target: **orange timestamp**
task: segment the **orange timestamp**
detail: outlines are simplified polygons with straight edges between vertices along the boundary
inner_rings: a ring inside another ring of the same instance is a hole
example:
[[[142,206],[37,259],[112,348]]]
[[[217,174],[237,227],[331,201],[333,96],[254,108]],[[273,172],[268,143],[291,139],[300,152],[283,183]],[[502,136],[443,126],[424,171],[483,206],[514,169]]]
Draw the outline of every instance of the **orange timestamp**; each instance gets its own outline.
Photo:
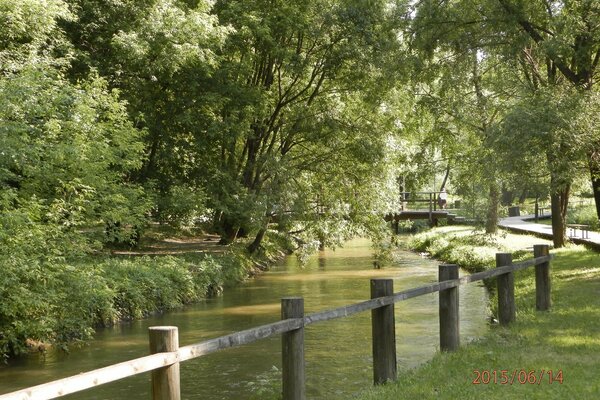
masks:
[[[542,383],[551,384],[563,384],[563,373],[562,369],[556,370],[536,370],[514,369],[512,370],[473,370],[474,377],[472,384],[477,385],[482,384],[486,385],[491,384],[510,385],[519,384],[523,385],[527,384],[534,385],[541,385]]]

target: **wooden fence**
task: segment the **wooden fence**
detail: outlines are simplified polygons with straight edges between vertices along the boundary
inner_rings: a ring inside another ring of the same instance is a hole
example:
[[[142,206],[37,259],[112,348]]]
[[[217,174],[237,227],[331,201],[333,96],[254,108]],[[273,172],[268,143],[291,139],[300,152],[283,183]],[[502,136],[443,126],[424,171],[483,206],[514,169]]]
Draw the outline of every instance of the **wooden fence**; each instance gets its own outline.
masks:
[[[251,343],[278,334],[282,334],[282,383],[284,400],[305,400],[304,327],[311,324],[345,317],[361,312],[371,310],[374,384],[378,384],[397,379],[394,306],[396,302],[439,291],[440,347],[441,351],[453,351],[459,347],[459,301],[458,290],[461,285],[486,279],[497,278],[499,323],[505,325],[515,320],[514,281],[514,272],[535,265],[536,299],[536,308],[541,311],[548,310],[551,305],[550,262],[552,258],[547,245],[534,245],[534,259],[514,264],[510,253],[497,253],[496,258],[496,268],[459,278],[457,265],[439,265],[439,282],[394,293],[392,279],[371,279],[371,299],[366,301],[304,316],[304,300],[298,297],[283,298],[281,302],[281,321],[238,332],[184,347],[179,347],[177,327],[163,326],[149,328],[150,355],[0,396],[0,400],[13,400],[52,399],[146,372],[152,371],[152,400],[180,400],[179,363],[227,348]]]

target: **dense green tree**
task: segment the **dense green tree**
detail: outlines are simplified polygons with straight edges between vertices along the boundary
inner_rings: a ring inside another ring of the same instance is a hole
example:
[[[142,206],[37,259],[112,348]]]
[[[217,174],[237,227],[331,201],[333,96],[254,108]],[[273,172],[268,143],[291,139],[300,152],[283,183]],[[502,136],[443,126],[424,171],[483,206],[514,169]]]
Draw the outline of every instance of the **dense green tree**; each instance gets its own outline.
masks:
[[[134,128],[117,91],[109,90],[105,80],[92,73],[73,83],[65,75],[73,54],[73,49],[60,27],[62,22],[74,19],[65,2],[59,0],[14,2],[1,0],[0,5],[0,131],[0,285],[0,356],[27,351],[27,339],[61,343],[89,337],[94,323],[98,323],[96,312],[105,306],[106,287],[94,279],[94,272],[72,267],[107,240],[130,241],[133,231],[115,230],[113,237],[106,237],[101,228],[106,222],[121,221],[124,229],[144,225],[150,205],[142,189],[131,181],[131,174],[141,166],[143,151],[143,131]]]
[[[112,88],[118,88],[122,98],[126,100],[130,118],[137,127],[147,131],[144,163],[133,176],[156,194],[156,210],[159,220],[179,224],[204,211],[206,170],[212,161],[210,146],[210,129],[221,101],[220,92],[213,87],[210,78],[218,64],[217,50],[230,29],[219,25],[216,16],[210,14],[211,3],[207,1],[193,1],[161,0],[108,2],[104,1],[75,1],[70,1],[77,18],[64,24],[67,33],[76,50],[69,73],[73,79],[94,69],[107,80]]]
[[[348,163],[375,165],[380,158],[390,116],[383,116],[380,107],[397,71],[388,69],[397,53],[397,36],[403,10],[401,2],[311,1],[307,2],[217,1],[212,9],[209,2],[151,0],[142,2],[71,1],[77,19],[63,24],[77,51],[70,72],[74,78],[94,67],[127,99],[129,113],[136,126],[147,129],[146,160],[136,178],[158,190],[159,208],[169,208],[166,217],[190,214],[184,210],[205,199],[213,214],[215,227],[222,235],[224,242],[230,242],[240,235],[257,234],[251,251],[259,246],[269,221],[293,218],[300,220],[320,219],[307,204],[316,202],[322,188],[307,194],[306,188],[326,187],[321,182],[336,175],[341,182]],[[354,181],[370,180],[374,170],[365,167],[363,178],[355,174]],[[288,203],[294,197],[296,205]]]
[[[50,1],[45,4],[34,2],[3,2],[0,16],[9,23],[1,29],[0,58],[13,60],[6,64],[0,82],[0,149],[0,186],[15,193],[20,202],[32,200],[46,207],[52,215],[62,215],[61,219],[53,222],[68,226],[120,220],[129,225],[143,225],[148,205],[140,188],[128,182],[132,172],[139,168],[142,158],[142,132],[133,128],[117,93],[109,91],[105,81],[93,75],[75,84],[68,81],[63,74],[73,50],[60,29],[60,21],[74,19],[63,1]],[[117,230],[116,235],[125,234]]]
[[[475,198],[488,195],[485,215],[487,233],[495,233],[497,229],[500,185],[503,178],[500,172],[497,160],[488,142],[492,127],[500,120],[509,105],[510,89],[499,83],[505,79],[506,70],[495,55],[484,52],[476,43],[462,42],[460,35],[446,35],[443,40],[428,38],[429,34],[440,28],[436,25],[430,26],[429,17],[418,12],[410,29],[415,31],[411,43],[415,69],[414,81],[419,99],[418,104],[427,111],[430,127],[423,140],[424,147],[438,150],[446,164],[447,171],[452,171],[454,188],[460,194],[469,198],[475,210]]]
[[[290,192],[297,197],[308,197],[308,202],[317,203],[328,197],[316,193],[296,192],[300,187],[296,181],[301,177],[318,181],[308,187],[325,188],[324,181],[331,182],[329,175],[342,173],[347,162],[371,164],[379,156],[376,150],[384,134],[373,121],[381,103],[381,92],[385,91],[386,73],[381,67],[390,61],[397,45],[394,13],[400,11],[386,2],[318,1],[269,2],[261,1],[223,1],[216,4],[215,11],[222,23],[232,26],[236,32],[229,35],[219,69],[214,76],[226,100],[214,131],[217,135],[213,141],[218,158],[209,183],[216,219],[225,239],[231,240],[241,233],[258,230],[254,248],[264,232],[269,219],[283,209],[277,197]],[[355,181],[371,177],[359,178],[357,168]]]
[[[589,111],[589,97],[575,91],[570,93],[554,88],[543,90],[525,98],[510,111],[502,123],[502,132],[496,136],[495,148],[501,150],[504,156],[511,159],[512,167],[528,168],[537,173],[544,170],[550,177],[551,212],[559,218],[553,218],[553,233],[555,246],[565,244],[565,227],[568,199],[574,179],[584,170],[586,152],[591,141],[589,125],[581,120],[580,110],[584,108]]]

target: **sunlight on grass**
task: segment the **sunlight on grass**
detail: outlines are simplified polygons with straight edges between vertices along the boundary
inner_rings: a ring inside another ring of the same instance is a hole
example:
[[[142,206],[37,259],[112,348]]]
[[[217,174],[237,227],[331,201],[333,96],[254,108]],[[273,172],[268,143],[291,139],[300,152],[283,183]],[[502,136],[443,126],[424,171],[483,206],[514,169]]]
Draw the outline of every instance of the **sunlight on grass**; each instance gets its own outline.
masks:
[[[580,280],[581,279],[585,279],[600,278],[600,268],[584,268],[580,270],[571,270],[559,272],[555,275],[557,278],[568,281],[569,280],[576,279]]]
[[[600,337],[582,336],[562,335],[557,337],[550,339],[550,342],[558,346],[582,346],[590,348],[592,351],[591,347],[598,347],[593,350],[598,350],[600,347]]]

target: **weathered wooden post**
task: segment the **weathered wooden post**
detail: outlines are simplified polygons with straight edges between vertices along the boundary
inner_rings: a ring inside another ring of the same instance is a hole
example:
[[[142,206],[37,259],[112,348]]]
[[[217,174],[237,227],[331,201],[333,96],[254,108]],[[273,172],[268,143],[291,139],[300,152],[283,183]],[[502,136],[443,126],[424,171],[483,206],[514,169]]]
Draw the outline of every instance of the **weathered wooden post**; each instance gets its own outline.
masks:
[[[441,351],[454,351],[458,349],[460,345],[459,326],[459,298],[458,287],[452,287],[439,292],[439,311],[440,333],[440,347]],[[451,264],[439,265],[439,281],[455,280],[459,278],[459,269],[457,265]]]
[[[305,400],[306,396],[305,389],[305,370],[304,347],[304,327],[288,332],[282,333],[282,384],[283,400]],[[300,297],[281,298],[281,319],[304,318],[304,299]]]
[[[372,340],[373,362],[374,384],[382,384],[388,381],[396,380],[397,376],[396,351],[395,328],[394,303],[371,310],[372,326]],[[393,279],[371,279],[370,284],[371,299],[393,295]]]
[[[514,293],[514,273],[512,271],[498,276],[497,279],[498,303],[498,318],[501,325],[506,325],[516,320],[516,313]],[[496,267],[499,267],[512,265],[512,254],[508,253],[496,253]]]
[[[174,364],[154,370],[152,372],[152,400],[180,400],[180,379],[179,362]],[[178,328],[173,326],[158,326],[149,328],[149,341],[151,354],[166,352],[173,352],[179,350]]]
[[[536,284],[536,310],[543,311],[549,310],[552,304],[551,297],[551,288],[550,265],[550,261],[535,266]],[[549,245],[534,245],[534,258],[549,256]]]

